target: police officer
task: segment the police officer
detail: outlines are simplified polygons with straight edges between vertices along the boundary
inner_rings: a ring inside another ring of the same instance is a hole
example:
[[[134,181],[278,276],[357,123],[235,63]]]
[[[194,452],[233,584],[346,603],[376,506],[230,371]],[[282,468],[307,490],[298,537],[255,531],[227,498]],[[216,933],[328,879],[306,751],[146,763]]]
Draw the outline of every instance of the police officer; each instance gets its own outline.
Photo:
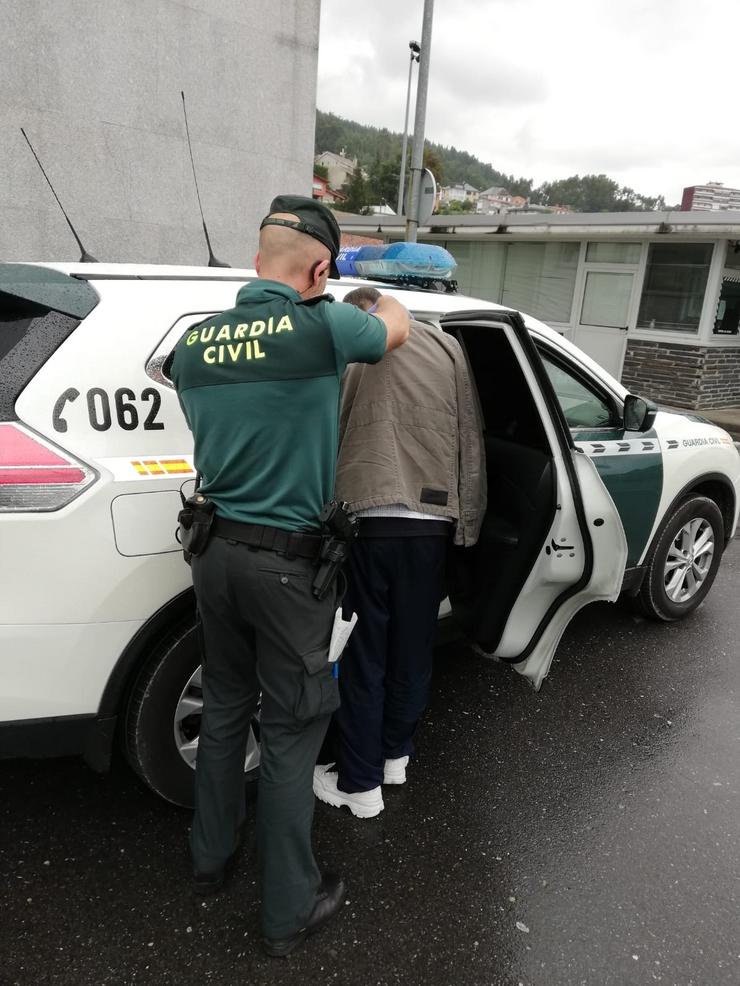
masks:
[[[328,275],[336,276],[340,232],[332,212],[311,198],[283,195],[274,199],[261,227],[255,266],[259,278],[239,289],[235,307],[188,331],[176,346],[171,375],[194,439],[196,468],[202,477],[200,492],[215,508],[210,538],[204,551],[191,560],[203,640],[203,706],[196,774],[192,846],[195,892],[205,894],[219,890],[239,848],[244,819],[243,765],[249,725],[261,692],[261,762],[257,815],[257,838],[261,869],[263,946],[268,955],[284,956],[337,912],[345,895],[340,877],[319,873],[310,845],[313,810],[312,772],[331,714],[339,704],[337,683],[327,659],[336,601],[336,586],[320,601],[312,594],[312,577],[320,544],[318,514],[334,492],[341,376],[348,362],[374,362],[407,339],[409,316],[396,300],[383,295],[374,316],[324,295]]]

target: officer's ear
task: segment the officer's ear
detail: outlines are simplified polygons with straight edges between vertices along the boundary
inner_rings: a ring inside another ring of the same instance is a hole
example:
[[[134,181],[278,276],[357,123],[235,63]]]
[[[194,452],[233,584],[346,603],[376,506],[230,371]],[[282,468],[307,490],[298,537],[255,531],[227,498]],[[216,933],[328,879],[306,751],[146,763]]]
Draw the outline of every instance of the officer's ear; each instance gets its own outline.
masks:
[[[328,260],[322,260],[320,261],[316,261],[312,266],[310,274],[312,286],[318,286],[320,280],[324,275],[328,276],[330,261]]]
[[[259,251],[258,251],[255,256],[254,261],[254,267],[257,273],[259,274],[260,270],[260,255]]]

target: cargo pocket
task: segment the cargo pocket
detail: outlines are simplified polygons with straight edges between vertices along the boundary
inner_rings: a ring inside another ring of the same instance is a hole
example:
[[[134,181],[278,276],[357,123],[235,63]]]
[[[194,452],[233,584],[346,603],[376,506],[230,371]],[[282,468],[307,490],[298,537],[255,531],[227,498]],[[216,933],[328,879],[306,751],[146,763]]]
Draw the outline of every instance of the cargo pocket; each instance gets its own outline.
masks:
[[[332,676],[332,666],[328,661],[328,648],[322,649],[302,655],[303,667],[302,682],[294,710],[295,717],[300,720],[307,720],[332,713],[340,706],[338,680]]]

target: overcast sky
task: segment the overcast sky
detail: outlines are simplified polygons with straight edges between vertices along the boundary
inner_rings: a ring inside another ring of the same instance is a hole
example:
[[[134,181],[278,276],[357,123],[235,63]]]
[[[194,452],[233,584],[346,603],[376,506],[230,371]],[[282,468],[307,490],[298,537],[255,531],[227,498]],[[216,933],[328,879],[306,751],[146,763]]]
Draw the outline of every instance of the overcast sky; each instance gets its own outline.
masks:
[[[664,195],[669,205],[679,203],[683,186],[718,181],[740,189],[740,3],[733,0],[547,0],[435,0],[426,129],[426,139],[465,150],[502,171],[534,179],[535,184],[576,174],[603,173],[645,195]],[[420,40],[424,0],[322,0],[317,107],[361,123],[402,131],[408,75],[409,40]],[[413,103],[416,81],[415,66],[409,129],[413,128]]]

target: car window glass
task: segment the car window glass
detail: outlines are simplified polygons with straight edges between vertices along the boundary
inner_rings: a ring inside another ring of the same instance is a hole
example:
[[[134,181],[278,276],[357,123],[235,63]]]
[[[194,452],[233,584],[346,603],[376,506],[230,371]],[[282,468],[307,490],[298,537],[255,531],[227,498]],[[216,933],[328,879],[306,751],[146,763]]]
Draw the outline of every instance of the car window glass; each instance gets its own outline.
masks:
[[[540,352],[542,360],[566,419],[569,428],[593,428],[610,426],[614,423],[611,409],[606,401],[560,363],[553,360],[544,352]]]
[[[20,308],[37,306],[45,310],[52,310],[81,320],[87,316],[99,302],[99,296],[89,283],[53,269],[40,266],[16,263],[0,264],[0,306],[4,312],[9,304]]]
[[[99,295],[89,284],[52,269],[31,265],[9,263],[0,265],[0,421],[12,420],[15,416],[14,408],[16,400],[34,375],[98,303]]]
[[[166,387],[173,388],[171,377],[171,369],[176,345],[187,331],[212,316],[214,312],[191,313],[181,317],[168,331],[165,337],[147,362],[146,367],[146,374],[157,383]]]

